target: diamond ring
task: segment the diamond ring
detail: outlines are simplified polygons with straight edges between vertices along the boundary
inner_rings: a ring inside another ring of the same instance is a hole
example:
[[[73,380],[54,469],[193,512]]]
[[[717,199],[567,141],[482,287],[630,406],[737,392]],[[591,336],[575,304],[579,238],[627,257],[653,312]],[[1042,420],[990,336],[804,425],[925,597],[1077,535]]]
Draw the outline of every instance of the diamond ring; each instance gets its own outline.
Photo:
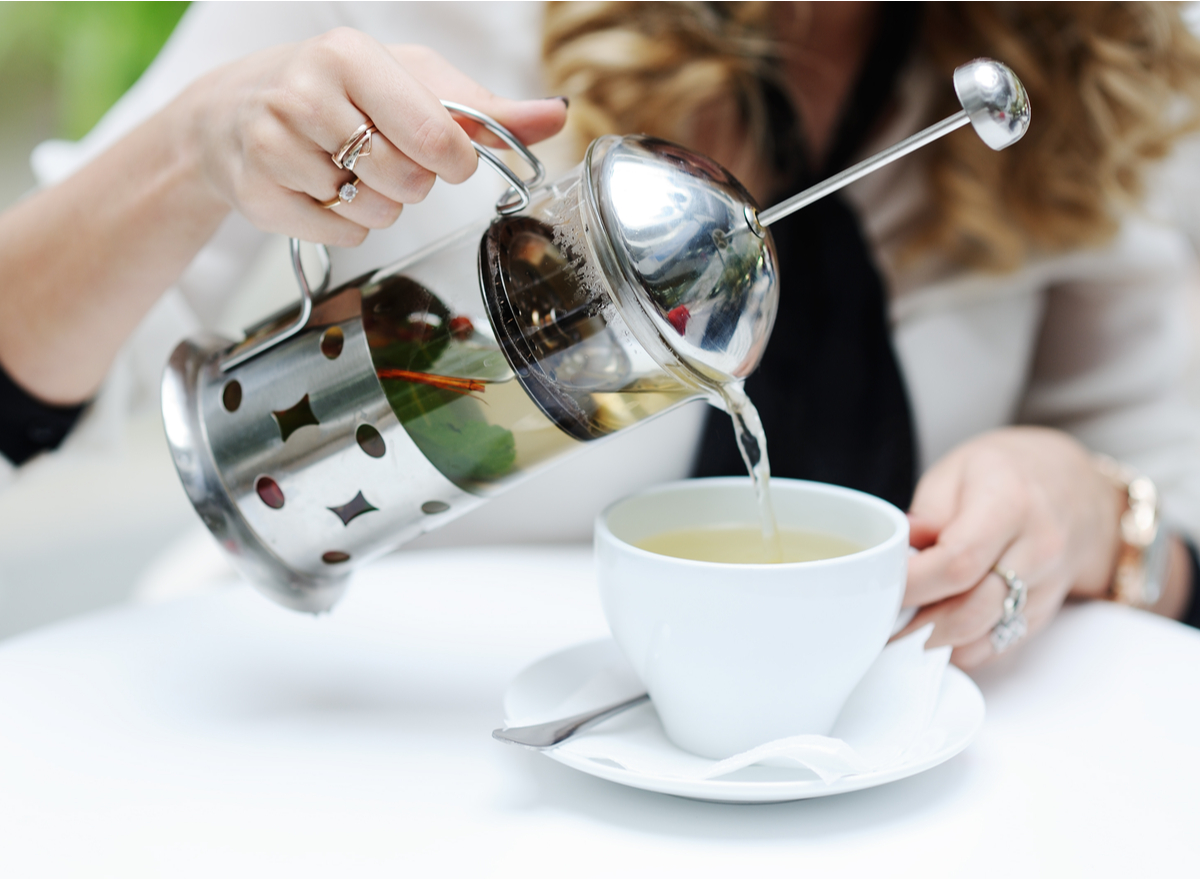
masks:
[[[352,202],[358,193],[357,185],[362,181],[356,176],[353,181],[347,182],[341,185],[335,198],[322,202],[318,202],[322,208],[330,209],[340,204]]]
[[[992,628],[990,635],[991,644],[997,654],[1001,654],[1027,634],[1028,626],[1023,612],[1027,597],[1027,585],[1012,569],[1004,569],[997,566],[992,569],[1004,581],[1008,591],[1003,603],[1002,619]]]

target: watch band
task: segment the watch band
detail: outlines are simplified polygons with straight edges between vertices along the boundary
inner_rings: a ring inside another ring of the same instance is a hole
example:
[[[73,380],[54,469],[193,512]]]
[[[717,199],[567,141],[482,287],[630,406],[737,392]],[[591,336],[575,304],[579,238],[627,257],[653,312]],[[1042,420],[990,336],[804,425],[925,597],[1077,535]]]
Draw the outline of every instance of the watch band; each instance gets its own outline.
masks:
[[[1145,608],[1157,603],[1162,593],[1169,553],[1166,530],[1160,526],[1160,506],[1157,488],[1149,478],[1106,456],[1096,455],[1097,468],[1125,493],[1126,504],[1120,520],[1121,545],[1109,594],[1109,599],[1128,605]]]

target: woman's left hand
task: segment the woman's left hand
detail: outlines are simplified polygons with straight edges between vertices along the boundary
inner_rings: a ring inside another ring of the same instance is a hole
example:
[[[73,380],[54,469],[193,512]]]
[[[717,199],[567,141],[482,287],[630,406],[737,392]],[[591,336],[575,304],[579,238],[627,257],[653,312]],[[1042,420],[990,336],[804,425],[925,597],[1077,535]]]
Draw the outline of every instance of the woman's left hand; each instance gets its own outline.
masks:
[[[959,446],[934,465],[919,481],[910,511],[911,544],[920,551],[910,559],[904,605],[920,607],[905,633],[931,622],[936,625],[928,646],[953,645],[952,661],[968,669],[995,657],[989,634],[1002,617],[1007,586],[994,567],[1015,571],[1029,588],[1025,613],[1030,633],[1050,621],[1068,595],[1099,597],[1106,592],[1116,562],[1122,497],[1112,482],[1099,471],[1086,447],[1060,431],[1019,426],[986,433]]]

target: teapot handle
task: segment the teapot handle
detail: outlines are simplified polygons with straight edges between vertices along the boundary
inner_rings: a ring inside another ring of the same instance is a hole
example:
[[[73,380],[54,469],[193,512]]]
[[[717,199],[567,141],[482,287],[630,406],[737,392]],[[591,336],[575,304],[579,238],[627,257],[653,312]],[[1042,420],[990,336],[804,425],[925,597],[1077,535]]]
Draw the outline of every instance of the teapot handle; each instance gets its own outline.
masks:
[[[531,198],[531,189],[541,183],[545,176],[545,169],[540,160],[505,127],[489,116],[464,105],[449,101],[442,101],[443,106],[452,113],[466,117],[482,125],[522,158],[534,172],[530,178],[522,180],[492,150],[474,141],[470,141],[478,156],[509,183],[509,187],[494,206],[498,214],[505,216],[519,212],[529,205]],[[299,239],[290,238],[291,261],[301,295],[300,311],[295,321],[242,350],[235,349],[220,362],[221,372],[226,372],[301,332],[307,325],[313,311],[313,299],[323,293],[328,287],[331,275],[331,263],[328,248],[322,244],[315,245],[322,270],[322,279],[315,289],[311,288],[303,268]]]
[[[306,327],[313,311],[313,298],[323,293],[328,286],[331,275],[331,263],[328,248],[322,244],[315,245],[322,270],[322,279],[315,290],[311,289],[302,262],[299,239],[289,238],[290,250],[293,269],[301,293],[300,312],[292,323],[273,332],[249,347],[236,346],[220,360],[219,369],[224,373],[255,357],[278,344],[296,335]]]
[[[509,188],[496,204],[496,211],[503,216],[519,212],[530,204],[531,189],[541,183],[545,176],[545,169],[540,160],[505,127],[487,115],[461,104],[443,100],[442,104],[450,112],[470,119],[482,125],[522,158],[534,172],[528,180],[522,180],[497,156],[488,148],[474,141],[472,145],[479,157],[510,183]]]

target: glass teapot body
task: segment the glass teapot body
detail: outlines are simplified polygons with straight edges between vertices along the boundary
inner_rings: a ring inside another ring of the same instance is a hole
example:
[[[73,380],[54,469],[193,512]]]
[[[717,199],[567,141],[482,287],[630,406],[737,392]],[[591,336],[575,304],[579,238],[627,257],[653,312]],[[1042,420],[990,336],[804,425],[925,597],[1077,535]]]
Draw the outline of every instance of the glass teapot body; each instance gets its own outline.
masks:
[[[769,236],[758,246],[759,262],[734,300],[713,298],[712,284],[731,283],[727,269],[704,275],[703,259],[681,247],[678,198],[657,218],[639,193],[630,193],[640,226],[622,226],[614,241],[612,207],[594,192],[612,148],[656,141],[606,137],[592,147],[584,163],[560,180],[533,190],[523,208],[473,225],[410,257],[330,290],[250,331],[237,346],[218,338],[188,339],[175,350],[163,379],[163,413],[168,440],[184,487],[206,524],[247,576],[273,599],[298,610],[323,611],[339,598],[351,568],[468,511],[548,464],[698,396],[713,396],[726,377],[695,358],[694,351],[746,349],[727,362],[752,370],[765,339],[747,338],[745,296],[762,298],[756,324],[768,331],[773,313],[774,268]],[[735,220],[747,195],[729,177],[731,189],[719,211]],[[646,275],[669,265],[684,268],[648,297]],[[660,238],[673,250],[655,266],[645,253]],[[712,230],[704,225],[689,233],[711,251]],[[700,295],[678,277],[701,278]],[[694,201],[685,212],[717,209]]]

